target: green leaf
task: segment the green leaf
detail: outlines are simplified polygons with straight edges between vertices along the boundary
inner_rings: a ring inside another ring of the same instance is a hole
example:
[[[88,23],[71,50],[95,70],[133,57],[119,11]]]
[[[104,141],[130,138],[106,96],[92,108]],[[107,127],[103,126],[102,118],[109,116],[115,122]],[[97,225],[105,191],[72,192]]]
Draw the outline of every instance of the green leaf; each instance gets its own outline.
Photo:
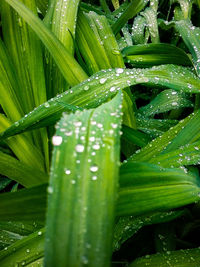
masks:
[[[160,41],[158,29],[157,18],[157,10],[156,10],[151,7],[147,7],[141,14],[146,20],[146,26],[148,27],[151,38],[151,42],[154,43],[159,43]]]
[[[160,212],[150,213],[149,215],[137,216],[138,217],[128,216],[120,217],[114,228],[114,233],[113,250],[119,250],[121,245],[132,236],[140,229],[144,226],[154,224],[166,222],[173,220],[178,217],[182,215],[183,215],[184,211],[170,211],[168,212]]]
[[[159,166],[146,163],[130,162],[123,165],[120,170],[120,185],[119,196],[116,208],[117,215],[142,215],[154,211],[164,211],[183,206],[199,200],[200,190],[198,178],[184,172],[184,170],[178,169],[166,169]]]
[[[31,27],[35,32],[44,44],[51,54],[62,73],[67,82],[71,85],[77,84],[88,77],[70,53],[66,49],[64,46],[55,36],[42,21],[25,6],[21,2],[17,0],[4,0],[8,3],[14,8]]]
[[[29,166],[19,161],[13,157],[6,154],[2,152],[0,152],[0,174],[4,175],[26,187],[31,187],[48,181],[48,176],[47,174],[42,172],[34,167]]]
[[[128,20],[132,18],[138,14],[146,5],[149,2],[146,0],[134,0],[136,1],[131,1],[125,10],[114,24],[112,25],[112,29],[115,35],[118,33]]]
[[[69,53],[73,56],[74,54],[74,43],[76,26],[77,14],[79,4],[80,0],[71,1],[61,0],[56,0],[50,4],[48,12],[52,9],[52,17],[49,23],[52,31],[55,35],[61,42]],[[67,83],[60,71],[57,65],[56,66],[53,59],[47,52],[46,59],[46,72],[48,91],[49,98],[54,96],[65,91],[68,87]],[[47,18],[45,16],[45,21]]]
[[[3,43],[0,38],[0,79],[1,81],[0,86],[1,94],[0,99],[0,103],[5,113],[11,121],[16,121],[20,119],[23,115],[25,115],[18,97],[15,93],[19,93],[19,84],[16,76],[14,71],[14,67],[8,55],[8,53]]]
[[[149,33],[147,28],[146,30],[146,22],[145,18],[139,15],[134,19],[134,22],[132,28],[132,35],[133,43],[136,45],[140,44],[144,44],[147,43],[149,37]]]
[[[42,258],[44,253],[44,229],[41,229],[36,232],[16,242],[0,252],[0,265],[3,267],[8,267],[8,266],[12,267],[16,266],[16,263],[19,267],[24,265],[29,266],[30,263],[32,267],[34,262]],[[43,265],[38,265],[41,266]]]
[[[149,141],[151,141],[151,139],[148,135],[137,130],[135,130],[131,128],[124,125],[123,124],[122,131],[122,139],[123,139],[139,146],[139,147],[143,147],[148,144]]]
[[[200,146],[200,141],[198,141],[196,142],[191,144],[187,144],[177,149],[171,151],[167,153],[161,154],[149,160],[149,162],[154,163],[160,162],[159,163],[159,165],[163,167],[173,167],[178,168],[176,167],[191,165],[195,165],[200,163],[200,152],[199,154]]]
[[[34,107],[43,103],[47,100],[46,95],[46,90],[44,73],[42,49],[40,41],[30,27],[25,22],[8,4],[1,0],[2,25],[3,35],[6,46],[14,64],[14,68],[13,72],[16,72],[17,76],[17,84],[12,85],[19,102],[21,102],[21,107],[23,110],[22,116],[23,115],[31,111]],[[49,169],[49,156],[47,140],[47,133],[45,129],[32,132],[33,137],[33,141],[39,149],[43,151],[45,158],[46,168]],[[33,14],[37,14],[36,6],[34,1],[25,0],[24,3],[26,5],[32,10]],[[10,102],[9,98],[4,98],[4,102]],[[10,117],[12,121],[14,118]]]
[[[193,107],[193,105],[191,101],[189,100],[187,96],[182,93],[175,91],[171,89],[167,89],[169,90],[165,90],[160,93],[147,105],[143,107],[142,107],[138,110],[142,115],[146,116],[146,117],[165,112],[183,107]]]
[[[180,66],[170,65],[164,65],[162,66],[154,67],[147,69],[125,69],[119,68],[111,70],[103,70],[94,75],[87,80],[72,88],[71,90],[59,95],[38,107],[19,121],[14,124],[1,134],[1,139],[13,135],[32,129],[42,127],[55,123],[60,117],[63,111],[71,112],[71,105],[69,109],[68,104],[77,105],[86,108],[94,108],[98,106],[114,96],[118,90],[125,88],[131,85],[140,84],[154,84],[174,89],[178,91],[190,93],[200,93],[200,80],[188,69]]]
[[[181,49],[173,45],[162,43],[158,44],[144,44],[131,46],[127,47],[122,50],[122,54],[124,57],[126,62],[132,64],[132,66],[137,67],[147,67],[155,65],[166,64],[174,64],[186,66],[191,66],[192,64],[191,60],[190,59],[186,53]]]
[[[186,20],[181,20],[176,22],[175,25],[176,28],[180,34],[183,39],[184,42],[192,54],[193,60],[197,74],[200,76],[200,44],[199,40],[200,32],[200,28],[193,26],[190,20],[188,19]]]
[[[150,255],[137,259],[130,265],[128,266],[133,267],[139,267],[148,266],[152,267],[156,266],[165,267],[171,266],[176,267],[186,267],[190,266],[191,267],[195,267],[199,266],[200,262],[200,250],[199,248],[195,248],[193,249],[182,250],[172,251],[167,251],[166,253]]]
[[[0,194],[0,213],[1,221],[35,221],[43,222],[45,217],[46,203],[46,185],[41,185],[39,186],[33,187],[27,190],[28,189],[23,189],[13,193],[6,193]]]
[[[200,135],[199,136],[200,126],[200,109],[198,112],[190,114],[190,115],[183,120],[182,120],[176,125],[159,137],[155,139],[146,146],[139,151],[130,158],[131,161],[141,161],[146,162],[150,160],[154,157],[160,154],[160,153],[165,154],[176,149],[181,147],[181,146],[189,144],[194,142],[199,139]]]
[[[140,112],[139,114],[138,112],[136,119],[137,119],[137,123],[138,129],[149,135],[153,139],[161,135],[170,128],[176,125],[178,122],[177,120],[163,119],[155,119],[147,117],[141,116]]]
[[[44,160],[43,156],[38,148],[34,145],[33,144],[27,136],[28,135],[22,135],[18,136],[15,136],[6,140],[7,145],[8,145],[20,161],[30,166],[32,166],[32,164],[40,170],[44,171]],[[9,127],[12,123],[2,114],[0,114],[0,131],[2,131]]]
[[[78,20],[77,35],[77,39],[80,51],[84,60],[87,64],[89,73],[92,74],[100,70],[104,69],[115,68],[113,67],[123,68],[125,67],[123,59],[116,39],[107,20],[105,16],[98,16],[95,12],[91,12],[87,14],[79,12]],[[123,111],[124,115],[123,120],[124,124],[133,128],[136,128],[136,124],[134,118],[134,114],[133,110],[134,100],[132,97],[130,89],[126,87],[126,92],[124,93],[123,106]]]
[[[94,110],[89,110],[69,115],[64,115],[58,124],[56,134],[53,138],[54,148],[50,180],[50,184],[48,188],[49,196],[47,218],[47,228],[45,254],[45,266],[55,266],[59,261],[59,266],[66,266],[66,261],[68,266],[80,266],[86,264],[93,266],[108,266],[111,254],[112,244],[112,232],[114,221],[114,206],[116,198],[118,178],[119,154],[119,144],[121,117],[122,96],[120,92],[114,99]]]

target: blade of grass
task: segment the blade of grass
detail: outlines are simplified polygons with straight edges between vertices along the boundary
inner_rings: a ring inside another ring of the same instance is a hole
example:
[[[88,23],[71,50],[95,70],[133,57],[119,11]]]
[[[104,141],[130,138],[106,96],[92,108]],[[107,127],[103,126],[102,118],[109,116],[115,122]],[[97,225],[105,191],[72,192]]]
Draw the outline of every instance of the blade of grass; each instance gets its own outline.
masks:
[[[48,176],[47,174],[42,172],[34,167],[29,166],[24,163],[22,163],[13,157],[1,152],[0,153],[0,174],[8,177],[11,179],[16,181],[22,185],[26,187],[31,187],[48,181]]]
[[[154,44],[136,45],[127,47],[122,50],[122,54],[124,57],[126,62],[130,63],[134,66],[139,67],[146,67],[154,65],[167,64],[174,64],[187,66],[191,66],[192,64],[191,60],[190,59],[186,53],[181,49],[173,45],[162,43],[158,44]]]
[[[181,210],[179,211],[160,212],[150,213],[151,214],[136,217],[130,216],[120,217],[114,228],[114,235],[113,250],[119,250],[122,244],[135,234],[143,227],[147,225],[156,224],[171,221],[184,214],[184,211]]]
[[[145,7],[148,2],[147,0],[133,0],[135,1],[131,1],[125,10],[115,23],[112,25],[112,29],[115,35],[118,33],[128,20],[132,18],[136,15]]]
[[[200,76],[200,41],[199,43],[200,29],[197,27],[193,26],[190,20],[188,19],[186,20],[182,20],[178,21],[175,23],[175,27],[183,39],[184,42],[190,51],[192,55],[195,68],[198,75]]]
[[[191,144],[188,144],[177,149],[170,151],[170,152],[159,155],[154,158],[150,159],[149,162],[154,163],[160,162],[159,163],[159,165],[165,167],[170,167],[172,166],[176,168],[181,166],[194,165],[199,164],[200,162],[200,152],[199,154],[200,147],[200,143],[199,141]]]
[[[133,128],[128,127],[125,125],[123,125],[122,130],[122,139],[123,139],[137,145],[137,146],[142,147],[146,146],[151,139],[148,135],[137,130],[131,129]]]
[[[1,89],[0,103],[5,113],[11,121],[16,121],[20,119],[25,114],[22,108],[21,103],[19,100],[19,96],[15,94],[19,92],[19,85],[14,70],[14,66],[12,66],[12,64],[5,47],[3,43],[0,38],[0,91]]]
[[[75,34],[77,15],[78,8],[80,0],[71,1],[61,0],[57,0],[52,2],[53,8],[52,13],[52,17],[50,22],[51,30],[64,46],[69,53],[73,56],[74,54],[74,44]],[[60,71],[57,65],[55,65],[54,61],[50,54],[47,53],[46,58],[47,67],[46,72],[47,79],[48,85],[48,92],[49,98],[54,96],[65,91],[68,87],[67,83]]]
[[[178,169],[165,169],[158,166],[156,167],[151,166],[146,163],[138,164],[140,163],[128,163],[127,168],[125,164],[120,170],[121,174],[119,196],[116,208],[117,215],[142,215],[149,212],[156,211],[164,211],[183,206],[199,200],[200,192],[199,182],[195,177],[185,173],[184,170]],[[149,171],[145,172],[146,166]],[[149,168],[153,168],[150,172]],[[140,172],[140,178],[138,177]]]
[[[12,58],[19,82],[20,88],[13,87],[18,91],[16,93],[22,102],[23,113],[29,113],[34,107],[39,105],[47,100],[46,95],[46,90],[44,73],[42,51],[41,44],[39,40],[35,34],[32,30],[24,21],[8,4],[4,2],[1,2],[2,16],[2,27],[4,39],[9,52]],[[47,139],[47,133],[45,129],[41,130],[32,132],[35,144],[44,152],[45,160],[47,170],[49,167],[49,159]],[[37,10],[36,8],[35,1],[24,0],[24,4],[30,8],[34,14],[37,14]],[[7,97],[4,101],[8,102]]]
[[[114,99],[94,110],[88,110],[69,115],[64,115],[60,121],[57,128],[56,134],[53,139],[54,147],[50,183],[48,189],[49,193],[47,217],[47,228],[45,254],[45,266],[55,266],[59,261],[59,266],[66,266],[66,261],[69,266],[80,266],[86,264],[93,266],[108,266],[110,261],[112,245],[112,232],[114,220],[114,208],[117,187],[119,159],[119,133],[121,121],[121,116],[122,96],[120,92]],[[102,136],[102,129],[104,133]]]
[[[82,53],[83,58],[89,67],[90,75],[102,69],[107,69],[116,67],[123,68],[125,67],[123,59],[121,54],[119,48],[118,44],[109,24],[105,16],[98,16],[95,12],[91,12],[87,14],[79,12],[78,20],[77,35],[78,44]],[[124,93],[123,108],[124,117],[123,118],[124,123],[133,128],[136,128],[136,125],[134,117],[134,100],[131,93],[129,88],[126,88],[126,93]]]
[[[148,117],[149,116],[154,116],[154,115],[183,107],[193,107],[193,106],[192,102],[188,99],[188,96],[187,96],[182,93],[175,91],[171,89],[167,89],[169,90],[165,90],[158,94],[150,103],[145,106],[141,107],[138,111],[144,116]]]
[[[27,221],[31,222],[35,221],[43,223],[45,218],[46,204],[46,199],[47,195],[46,190],[46,184],[44,185],[37,186],[27,189],[22,189],[16,192],[12,192],[1,194],[0,195],[1,202],[0,203],[0,209],[1,221]]]
[[[14,8],[31,27],[35,32],[44,44],[54,59],[64,77],[69,84],[73,86],[77,84],[88,77],[73,57],[67,50],[64,46],[38,17],[25,6],[17,0],[4,0]]]
[[[17,122],[1,134],[0,139],[17,134],[29,129],[46,126],[55,122],[60,117],[62,112],[65,111],[71,112],[71,108],[69,108],[68,104],[77,105],[86,108],[93,108],[98,106],[114,96],[118,90],[125,88],[128,86],[138,84],[154,84],[174,89],[182,92],[193,93],[199,93],[200,91],[199,87],[200,81],[189,69],[180,66],[170,65],[162,65],[164,66],[155,67],[148,69],[125,69],[119,68],[112,70],[104,70],[94,75],[82,83],[74,87],[69,91],[62,94],[41,105],[33,111]],[[60,103],[64,103],[61,107]]]
[[[182,267],[186,267],[190,266],[191,267],[195,267],[199,266],[200,262],[200,256],[199,258],[200,252],[199,254],[200,250],[199,248],[193,248],[195,249],[180,250],[168,252],[160,254],[155,254],[145,258],[145,257],[136,260],[129,266],[132,267],[142,267],[146,265],[150,266],[151,267],[156,266],[165,267],[172,265],[173,267],[177,267],[181,266]]]
[[[0,265],[3,267],[14,266],[19,265],[17,266],[22,266],[24,265],[29,266],[29,263],[32,267],[34,263],[34,262],[42,258],[44,253],[44,230],[43,228],[38,231],[16,242],[10,246],[0,252]],[[41,265],[35,265],[38,266],[43,266]]]
[[[158,29],[157,18],[157,10],[154,9],[150,7],[147,7],[141,14],[146,20],[146,26],[148,27],[152,43],[159,43],[160,41]]]
[[[36,146],[33,145],[33,144],[26,135],[20,136],[15,136],[7,140],[6,141],[6,142],[13,152],[18,158],[21,162],[23,162],[29,166],[33,165],[40,170],[44,171],[44,160],[43,156]],[[12,123],[2,114],[0,114],[0,131],[2,131],[9,127]]]
[[[130,158],[131,161],[143,161],[145,162],[150,160],[161,153],[165,154],[184,145],[195,142],[200,137],[199,134],[199,130],[200,111],[190,115],[183,120],[182,120],[175,126],[170,129],[162,135],[159,137],[155,139],[146,146],[139,151]]]

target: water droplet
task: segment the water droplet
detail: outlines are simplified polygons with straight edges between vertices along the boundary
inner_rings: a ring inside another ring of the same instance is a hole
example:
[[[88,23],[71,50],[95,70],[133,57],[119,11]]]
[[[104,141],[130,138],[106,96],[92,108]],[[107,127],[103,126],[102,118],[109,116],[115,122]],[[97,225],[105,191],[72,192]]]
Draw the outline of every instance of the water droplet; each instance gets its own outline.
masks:
[[[97,176],[92,176],[92,180],[97,180]]]
[[[47,192],[50,194],[54,193],[53,192],[53,187],[52,186],[48,186],[47,188]]]
[[[115,87],[114,86],[110,88],[110,92],[111,92],[115,91]]]
[[[66,169],[65,172],[65,174],[69,175],[70,173],[71,175],[71,171],[68,169]]]
[[[82,256],[82,263],[84,264],[88,264],[88,260],[86,256]]]
[[[102,128],[104,126],[100,123],[98,123],[97,126],[98,128]]]
[[[38,234],[39,236],[42,235],[42,231],[39,231]]]
[[[62,142],[63,139],[62,136],[53,136],[52,141],[53,145],[55,146],[59,146]]]
[[[71,183],[74,184],[77,182],[75,180],[71,180]]]
[[[116,129],[118,125],[113,123],[111,123],[111,127],[115,129]]]
[[[107,80],[107,78],[101,78],[99,82],[101,83],[99,84],[104,84]]]
[[[17,127],[19,126],[19,122],[17,120],[15,123],[16,128]]]
[[[116,73],[120,74],[123,73],[124,69],[120,68],[117,68],[116,71]]]
[[[80,121],[76,122],[74,122],[74,126],[78,127],[82,125],[82,122]]]
[[[91,166],[90,169],[91,172],[97,172],[98,171],[98,167],[96,166]]]
[[[179,104],[176,102],[172,102],[172,106],[177,106]]]
[[[76,145],[76,148],[75,148],[77,152],[79,152],[80,153],[84,151],[84,146],[85,145],[80,144]]]
[[[46,108],[50,107],[50,104],[47,102],[45,102],[44,105]]]
[[[113,49],[112,52],[114,55],[119,55],[120,53],[120,51],[116,49]]]
[[[72,131],[68,131],[70,132],[65,132],[66,137],[67,136],[71,136],[72,135]]]
[[[95,137],[93,136],[88,139],[92,142],[95,141]]]
[[[93,149],[95,150],[99,150],[100,149],[100,145],[99,144],[95,144],[94,146],[93,144]]]
[[[85,86],[84,87],[83,89],[86,91],[89,90],[89,86],[87,85]]]
[[[29,253],[30,251],[30,249],[26,249],[26,252]]]

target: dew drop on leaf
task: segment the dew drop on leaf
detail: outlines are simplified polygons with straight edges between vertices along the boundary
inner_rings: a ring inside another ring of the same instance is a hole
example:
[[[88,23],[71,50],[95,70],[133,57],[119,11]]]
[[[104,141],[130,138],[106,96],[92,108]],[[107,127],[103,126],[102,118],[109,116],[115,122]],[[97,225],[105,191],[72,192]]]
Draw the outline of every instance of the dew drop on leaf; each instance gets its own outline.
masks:
[[[76,148],[75,148],[78,153],[80,153],[84,151],[84,145],[80,144],[76,145]]]
[[[55,146],[59,146],[62,142],[63,139],[62,136],[53,136],[52,141],[53,145]]]
[[[98,167],[96,166],[91,166],[90,169],[91,172],[97,172],[98,171]]]

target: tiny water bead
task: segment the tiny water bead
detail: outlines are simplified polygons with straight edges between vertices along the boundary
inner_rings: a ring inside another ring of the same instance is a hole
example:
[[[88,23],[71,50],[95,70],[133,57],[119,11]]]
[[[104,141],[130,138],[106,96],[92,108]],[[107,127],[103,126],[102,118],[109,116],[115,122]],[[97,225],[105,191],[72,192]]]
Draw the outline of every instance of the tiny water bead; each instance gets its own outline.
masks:
[[[44,105],[46,108],[50,107],[50,104],[47,102],[45,102]]]
[[[54,193],[53,192],[53,187],[52,186],[48,186],[47,188],[47,192],[50,194]]]
[[[87,85],[85,85],[83,89],[86,91],[89,90],[89,86]]]
[[[91,166],[90,169],[91,172],[97,172],[98,170],[98,166]]]
[[[63,140],[62,136],[53,136],[52,141],[52,142],[54,146],[58,146],[61,145],[61,144]]]
[[[99,82],[101,83],[99,84],[104,84],[107,80],[107,78],[101,78]]]
[[[71,171],[68,169],[66,169],[65,172],[65,174],[69,175],[70,173],[71,175]]]
[[[114,86],[110,88],[110,92],[114,92],[116,88]]]
[[[80,144],[78,144],[78,146],[77,144],[75,148],[78,153],[80,153],[84,151],[84,145]]]
[[[120,68],[117,68],[116,71],[117,74],[120,74],[124,72],[124,69]]]
[[[95,144],[94,146],[93,144],[93,149],[95,150],[99,150],[100,149],[100,145],[99,144]]]

